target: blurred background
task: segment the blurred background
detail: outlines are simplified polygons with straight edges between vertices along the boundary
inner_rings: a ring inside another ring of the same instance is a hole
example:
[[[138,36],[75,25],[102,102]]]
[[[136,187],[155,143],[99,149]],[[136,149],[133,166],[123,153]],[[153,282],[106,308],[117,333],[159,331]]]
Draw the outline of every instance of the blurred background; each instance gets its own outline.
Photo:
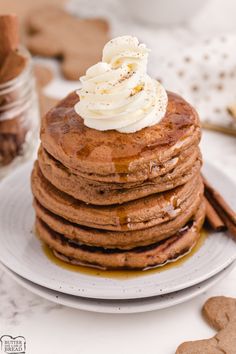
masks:
[[[203,152],[208,158],[216,160],[227,165],[232,165],[232,156],[236,156],[235,136],[236,136],[236,25],[235,17],[236,9],[236,0],[99,0],[40,0],[36,1],[26,0],[0,0],[0,13],[17,13],[20,18],[22,43],[27,47],[33,56],[40,100],[41,115],[45,113],[52,105],[71,91],[79,87],[79,77],[86,69],[86,64],[91,65],[99,60],[104,42],[113,37],[123,35],[134,35],[151,49],[149,60],[149,74],[162,82],[166,89],[179,93],[197,109],[201,117],[202,125],[206,132],[217,131],[217,135],[207,134],[203,135]],[[222,148],[226,151],[223,157]]]

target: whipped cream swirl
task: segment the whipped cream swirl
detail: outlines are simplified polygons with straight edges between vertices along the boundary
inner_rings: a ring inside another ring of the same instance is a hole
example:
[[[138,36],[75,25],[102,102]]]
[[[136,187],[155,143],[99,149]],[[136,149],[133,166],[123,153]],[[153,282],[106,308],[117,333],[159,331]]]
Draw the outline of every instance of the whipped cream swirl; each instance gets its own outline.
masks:
[[[102,61],[92,66],[86,71],[86,75],[80,78],[82,88],[76,92],[80,96],[80,101],[74,106],[75,110],[84,120],[84,124],[88,127],[103,131],[114,129],[123,133],[132,133],[147,127],[158,123],[165,116],[168,101],[167,94],[162,85],[147,74],[147,61],[149,51],[144,44],[139,44],[138,39],[130,36],[121,36],[110,41],[104,46]]]

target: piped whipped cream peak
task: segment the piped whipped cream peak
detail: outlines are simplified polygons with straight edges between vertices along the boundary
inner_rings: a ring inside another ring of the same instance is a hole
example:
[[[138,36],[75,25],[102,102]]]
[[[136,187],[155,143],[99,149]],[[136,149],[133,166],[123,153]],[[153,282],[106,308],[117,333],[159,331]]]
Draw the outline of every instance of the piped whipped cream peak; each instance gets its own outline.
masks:
[[[162,85],[147,74],[147,63],[149,51],[144,44],[140,44],[137,38],[129,36],[122,36],[109,41],[104,47],[103,52],[102,61],[92,66],[86,71],[86,75],[80,78],[82,88],[76,92],[80,96],[80,101],[74,106],[75,110],[84,120],[84,124],[88,127],[102,131],[110,130],[114,129],[123,133],[133,133],[144,128],[158,123],[165,116],[168,101],[167,94]]]

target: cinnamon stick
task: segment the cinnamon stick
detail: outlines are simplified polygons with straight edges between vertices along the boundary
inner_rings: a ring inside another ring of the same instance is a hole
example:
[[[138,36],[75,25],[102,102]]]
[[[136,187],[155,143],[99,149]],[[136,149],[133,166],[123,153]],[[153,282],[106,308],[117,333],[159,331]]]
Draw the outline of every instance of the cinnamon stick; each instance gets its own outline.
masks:
[[[215,210],[220,218],[221,218],[232,235],[232,236],[236,237],[236,214],[220,194],[219,192],[215,190],[207,180],[203,177],[202,176],[203,180],[205,189],[205,196],[211,205]]]
[[[235,122],[236,122],[236,104],[234,104],[232,105],[227,107],[227,110],[228,112]]]
[[[11,14],[9,15],[0,15],[0,85],[15,78],[23,71],[26,65],[27,59],[18,49],[19,41],[19,30],[18,19],[16,15]]]
[[[224,134],[232,136],[236,136],[236,130],[235,128],[230,126],[229,124],[228,126],[226,125],[224,126],[219,124],[215,124],[210,122],[202,121],[201,124],[202,128],[207,130],[219,132]]]
[[[8,54],[8,55],[0,68],[0,84],[2,84],[15,78],[23,71],[25,67],[27,62],[27,58],[23,55],[17,51],[13,51]]]
[[[16,15],[12,14],[8,15],[0,15],[0,66],[1,66],[5,59],[11,51],[15,51],[18,47],[19,43],[19,28],[18,19]]]
[[[206,206],[206,218],[208,222],[213,229],[213,230],[217,232],[224,231],[226,230],[226,226],[223,221],[212,206],[206,197],[204,197],[204,201]]]
[[[205,188],[206,193],[219,205],[224,212],[235,225],[236,225],[236,213],[229,205],[220,194],[219,192],[215,190],[213,186],[203,177],[203,180]]]

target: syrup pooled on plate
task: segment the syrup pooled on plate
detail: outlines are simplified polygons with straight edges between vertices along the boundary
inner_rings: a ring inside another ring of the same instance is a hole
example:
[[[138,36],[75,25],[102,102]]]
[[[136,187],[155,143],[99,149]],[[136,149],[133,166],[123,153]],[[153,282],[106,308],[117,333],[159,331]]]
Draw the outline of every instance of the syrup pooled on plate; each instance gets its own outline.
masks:
[[[144,276],[162,272],[180,266],[189,259],[201,248],[205,241],[207,236],[207,231],[204,229],[202,229],[200,238],[197,243],[190,252],[189,252],[175,260],[167,262],[165,264],[145,270],[103,270],[90,267],[75,265],[65,262],[56,257],[48,246],[44,244],[42,247],[44,252],[48,259],[58,266],[69,271],[77,272],[85,275],[115,279],[122,279],[124,280],[140,276]]]

